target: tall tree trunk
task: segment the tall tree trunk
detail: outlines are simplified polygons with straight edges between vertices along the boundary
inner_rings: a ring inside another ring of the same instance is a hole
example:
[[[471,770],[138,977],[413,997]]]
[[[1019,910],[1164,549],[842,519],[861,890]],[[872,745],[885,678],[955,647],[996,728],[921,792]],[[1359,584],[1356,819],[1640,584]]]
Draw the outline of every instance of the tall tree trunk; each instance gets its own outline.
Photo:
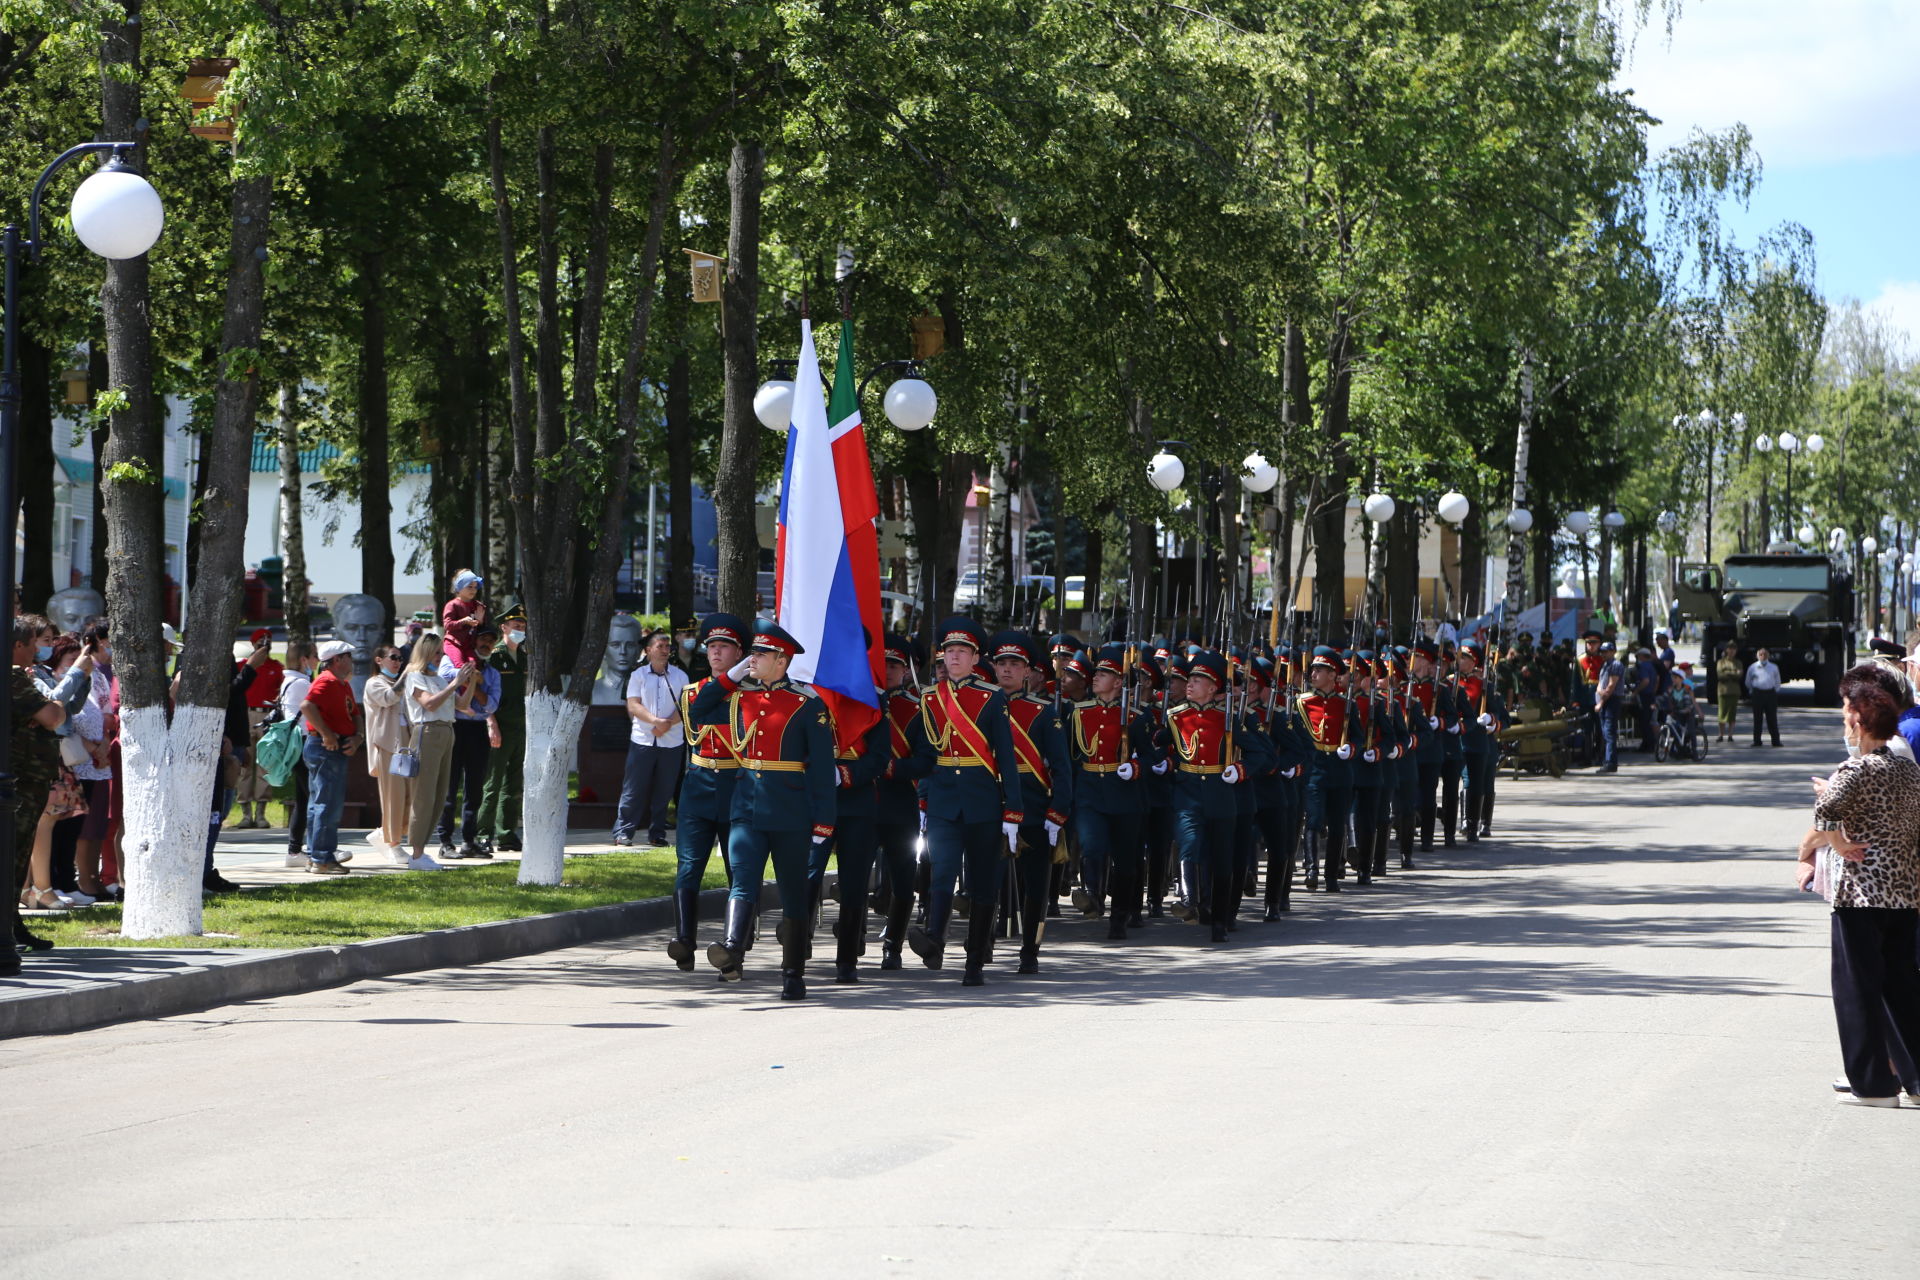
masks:
[[[371,251],[361,255],[361,336],[357,394],[359,414],[359,454],[361,485],[361,591],[379,601],[383,610],[383,634],[391,634],[395,619],[393,541],[391,527],[391,490],[387,324],[383,252]]]
[[[1130,623],[1129,636],[1147,640],[1161,623],[1156,577],[1164,571],[1159,564],[1156,521],[1129,513],[1126,526],[1128,577],[1127,595],[1129,608],[1139,610],[1145,621],[1136,620]],[[1154,426],[1152,406],[1144,397],[1136,394],[1130,397],[1130,428],[1138,449],[1144,457],[1154,454]],[[1099,536],[1101,530],[1090,525],[1088,583],[1090,592],[1099,579],[1096,548],[1091,539]],[[1098,596],[1089,594],[1086,607],[1090,610],[1098,610]],[[1133,370],[1130,362],[1122,379],[1129,384],[1133,381]],[[1156,493],[1155,501],[1164,512],[1166,500]]]
[[[985,526],[985,551],[977,598],[985,606],[984,615],[994,627],[1010,625],[1014,568],[1011,555],[1011,514],[1013,455],[1011,447],[1003,443],[994,453],[988,479],[989,492]]]
[[[665,408],[666,440],[668,460],[668,615],[672,626],[688,625],[694,617],[694,570],[692,524],[692,451],[691,360],[685,340],[685,308],[681,307],[677,318],[680,324],[677,346],[668,370]]]
[[[312,642],[310,613],[307,604],[310,589],[304,547],[303,482],[296,386],[290,382],[282,384],[278,391],[276,430],[279,468],[279,512],[283,616],[290,641]]]
[[[51,354],[42,342],[23,331],[20,337],[19,367],[22,395],[19,413],[20,435],[17,458],[18,498],[17,524],[10,520],[7,536],[19,527],[22,544],[20,594],[23,611],[41,612],[52,593],[69,585],[64,571],[55,582],[53,551],[57,531],[54,527],[54,421],[50,399],[52,379]]]
[[[1348,431],[1351,388],[1351,354],[1350,318],[1343,309],[1337,314],[1328,343],[1327,370],[1327,393],[1322,412],[1323,473],[1326,480],[1318,487],[1320,501],[1309,517],[1314,536],[1315,580],[1315,611],[1329,635],[1346,636],[1345,562],[1351,465],[1344,437]]]
[[[104,457],[109,431],[105,424],[95,427],[90,436],[93,470],[91,493],[89,584],[94,590],[104,592],[108,578],[108,551],[110,542],[105,511]],[[88,387],[99,388],[109,386],[110,376],[105,342],[103,338],[90,344]]]
[[[1515,457],[1510,510],[1527,509],[1531,439],[1535,410],[1535,389],[1532,348],[1523,345],[1520,352],[1519,389],[1519,417],[1516,434]],[[1507,601],[1510,616],[1515,616],[1527,605],[1524,570],[1529,534],[1509,533],[1507,567]],[[1551,590],[1543,584],[1542,591]]]
[[[718,547],[718,601],[720,609],[750,618],[756,615],[760,549],[755,516],[756,480],[763,431],[751,407],[757,385],[758,254],[765,151],[758,141],[735,142],[728,167],[730,214],[727,262],[721,297],[724,394],[722,438],[713,487]]]
[[[229,265],[212,426],[203,444],[208,478],[199,509],[201,570],[192,582],[189,616],[194,620],[181,660],[175,712],[169,727],[163,705],[136,706],[124,714],[122,740],[127,832],[125,843],[127,899],[122,922],[123,937],[154,938],[201,932],[201,874],[206,833],[206,798],[211,794],[233,671],[232,638],[240,618],[251,448],[257,418],[258,374],[256,363],[264,320],[264,271],[272,190],[270,177],[236,179],[232,193]]]

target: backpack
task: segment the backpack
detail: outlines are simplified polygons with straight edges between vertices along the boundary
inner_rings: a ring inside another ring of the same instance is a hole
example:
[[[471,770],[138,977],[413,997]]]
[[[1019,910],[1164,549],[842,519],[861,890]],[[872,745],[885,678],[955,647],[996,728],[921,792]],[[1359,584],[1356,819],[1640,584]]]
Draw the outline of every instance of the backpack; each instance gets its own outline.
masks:
[[[256,749],[256,761],[271,786],[278,787],[285,784],[296,766],[301,763],[304,749],[304,738],[298,716],[290,719],[280,719],[267,726],[259,740]]]

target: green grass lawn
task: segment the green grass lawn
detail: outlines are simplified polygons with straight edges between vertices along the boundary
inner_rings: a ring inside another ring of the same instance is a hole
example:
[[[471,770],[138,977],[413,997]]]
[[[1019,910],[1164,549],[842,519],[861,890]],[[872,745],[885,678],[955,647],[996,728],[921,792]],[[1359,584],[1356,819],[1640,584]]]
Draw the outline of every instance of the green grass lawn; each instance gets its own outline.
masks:
[[[517,863],[434,872],[352,876],[328,882],[249,890],[205,899],[204,937],[128,940],[119,937],[120,906],[103,904],[57,917],[32,917],[29,928],[63,946],[292,948],[331,945],[669,895],[676,864],[672,850],[574,856],[566,859],[563,884],[554,887],[516,886]],[[708,867],[706,887],[724,886],[726,878],[717,857]]]

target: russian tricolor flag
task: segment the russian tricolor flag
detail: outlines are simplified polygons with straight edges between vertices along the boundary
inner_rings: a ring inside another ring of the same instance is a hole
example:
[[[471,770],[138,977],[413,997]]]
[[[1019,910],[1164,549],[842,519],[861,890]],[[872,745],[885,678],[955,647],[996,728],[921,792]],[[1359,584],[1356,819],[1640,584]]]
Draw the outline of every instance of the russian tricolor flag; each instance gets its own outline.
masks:
[[[878,501],[857,401],[850,319],[841,324],[835,383],[830,403],[824,411],[821,377],[810,321],[804,319],[780,502],[776,548],[776,617],[807,651],[791,663],[791,677],[811,684],[830,706],[842,745],[864,733],[880,716],[877,686],[884,682],[884,652],[877,531]]]

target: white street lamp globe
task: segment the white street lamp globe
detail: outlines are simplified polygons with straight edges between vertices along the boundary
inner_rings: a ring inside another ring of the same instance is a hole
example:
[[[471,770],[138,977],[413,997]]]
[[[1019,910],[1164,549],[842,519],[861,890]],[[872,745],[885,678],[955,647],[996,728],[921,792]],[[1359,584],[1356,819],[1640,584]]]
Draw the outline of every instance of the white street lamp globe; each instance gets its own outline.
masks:
[[[1736,412],[1732,417],[1731,422],[1736,431],[1744,431],[1747,425],[1748,420],[1744,412]]]
[[[1469,499],[1463,494],[1456,491],[1449,491],[1440,498],[1436,507],[1436,513],[1440,519],[1449,524],[1457,525],[1463,522],[1469,513],[1471,506]]]
[[[1712,428],[1717,422],[1717,416],[1709,409],[1703,409],[1697,416],[1697,421],[1702,428]]]
[[[1878,549],[1878,541],[1871,534],[1863,538],[1861,546],[1863,553],[1870,556],[1874,554]]]
[[[1610,530],[1620,530],[1626,523],[1626,517],[1618,511],[1609,511],[1602,518],[1603,525]]]
[[[1772,437],[1763,434],[1756,439],[1754,443],[1754,448],[1759,452],[1763,454],[1769,453],[1773,447],[1773,441]]]
[[[1810,544],[1814,542],[1816,534],[1814,528],[1810,525],[1803,524],[1797,531],[1797,540],[1803,544]]]
[[[88,177],[75,191],[69,210],[75,235],[90,250],[107,259],[132,259],[145,254],[157,241],[164,227],[164,211],[158,194],[145,178],[127,169],[108,166]]]
[[[1683,430],[1690,424],[1690,420],[1687,414],[1677,414],[1672,421],[1672,425],[1675,430]]]
[[[925,428],[931,423],[937,410],[937,396],[930,384],[919,378],[905,378],[890,384],[883,398],[883,409],[890,422],[900,430],[915,431]]]
[[[1797,451],[1801,443],[1799,437],[1791,431],[1782,431],[1778,437],[1778,445],[1785,452],[1791,454]]]
[[[1367,498],[1362,507],[1367,518],[1377,523],[1383,523],[1393,518],[1396,510],[1396,503],[1388,494],[1376,493]]]
[[[1663,511],[1657,518],[1656,523],[1662,532],[1670,534],[1678,527],[1679,519],[1675,512],[1669,511]]]
[[[1808,436],[1805,441],[1806,450],[1811,454],[1818,454],[1824,449],[1825,441],[1822,435],[1816,433]]]
[[[1514,508],[1507,515],[1504,522],[1509,531],[1516,534],[1524,534],[1531,530],[1533,519],[1531,512],[1524,508]]]
[[[1583,509],[1576,509],[1565,516],[1563,523],[1568,530],[1578,536],[1584,536],[1590,529],[1592,525],[1591,515]]]
[[[795,394],[795,383],[790,380],[771,380],[756,391],[753,403],[754,412],[759,421],[770,430],[783,433],[790,428]]]
[[[1241,482],[1246,490],[1253,493],[1267,493],[1278,483],[1279,470],[1261,454],[1254,451],[1243,460]]]
[[[1170,492],[1180,486],[1184,479],[1184,465],[1180,458],[1162,450],[1150,459],[1148,471],[1149,482],[1160,492]]]
[[[1849,541],[1845,530],[1836,526],[1830,530],[1829,537],[1829,544],[1836,550],[1844,546]]]
[[[1900,558],[1900,565],[1903,570],[1910,569],[1914,566],[1914,558],[1912,553],[1905,553]]]

